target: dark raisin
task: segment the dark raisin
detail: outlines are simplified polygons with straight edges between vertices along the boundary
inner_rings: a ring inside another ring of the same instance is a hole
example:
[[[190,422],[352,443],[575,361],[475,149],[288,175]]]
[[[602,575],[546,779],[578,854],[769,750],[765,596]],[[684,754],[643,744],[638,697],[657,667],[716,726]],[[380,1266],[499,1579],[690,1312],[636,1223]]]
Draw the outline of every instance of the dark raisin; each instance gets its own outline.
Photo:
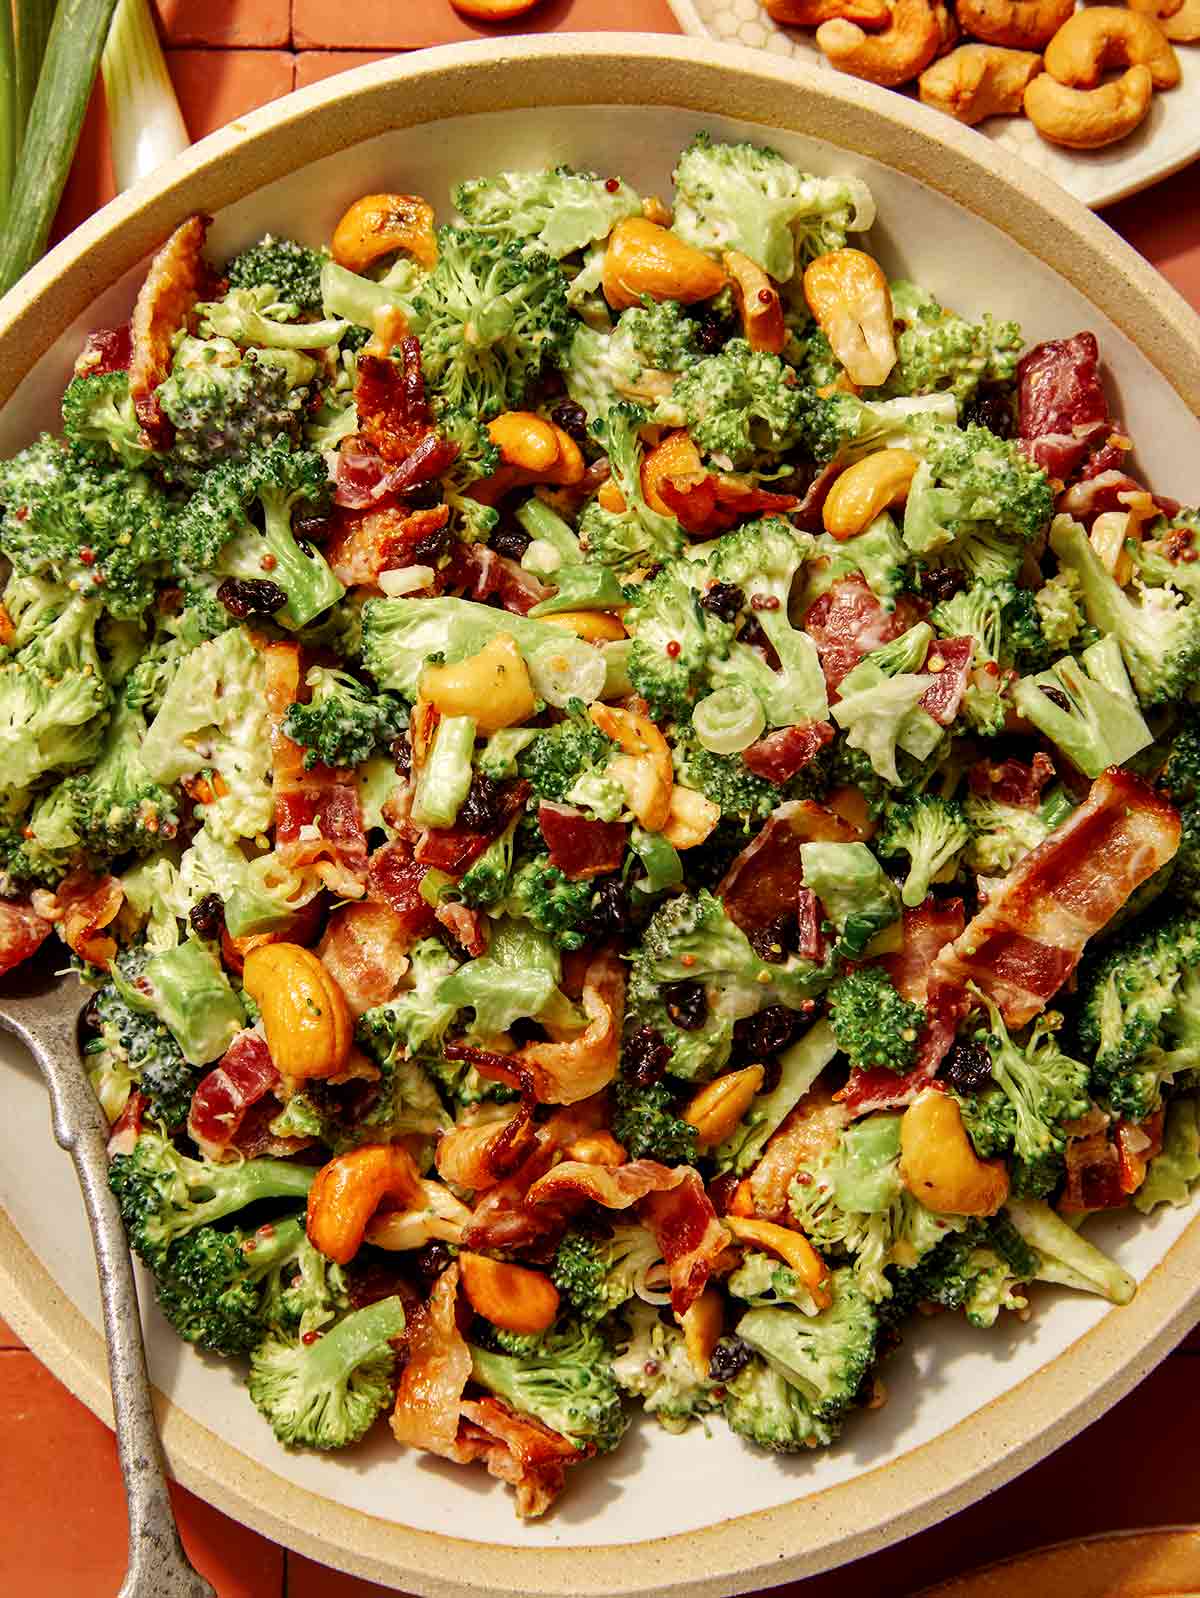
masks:
[[[753,929],[747,934],[752,948],[761,960],[773,964],[783,962],[795,940],[798,924],[795,914],[779,916],[763,927]]]
[[[258,615],[272,615],[286,605],[288,597],[284,589],[274,582],[266,579],[246,579],[230,577],[225,579],[219,586],[216,592],[217,599],[235,619],[242,620]]]
[[[733,1048],[739,1058],[758,1061],[769,1059],[791,1044],[808,1023],[808,1018],[784,1005],[771,1005],[752,1016],[734,1022],[733,1035]]]
[[[312,543],[321,543],[329,536],[331,525],[329,518],[320,514],[299,515],[292,523],[293,531],[298,538]]]
[[[701,983],[687,979],[663,985],[661,992],[668,1015],[674,1024],[685,1031],[695,1031],[703,1026],[708,1016],[708,1003],[705,989]]]
[[[489,540],[490,547],[499,555],[515,560],[520,561],[528,549],[531,539],[521,528],[511,523],[502,523],[492,534]]]
[[[659,1081],[666,1071],[672,1056],[672,1050],[655,1028],[648,1025],[642,1027],[625,1042],[622,1053],[622,1072],[625,1078],[642,1087],[648,1087]]]
[[[430,564],[436,561],[446,552],[451,536],[449,527],[444,525],[433,529],[421,537],[413,546],[412,553],[416,563]]]
[[[1038,684],[1042,692],[1055,706],[1065,712],[1069,712],[1071,707],[1067,696],[1059,688]]]
[[[751,1062],[762,1064],[763,1068],[763,1078],[758,1091],[764,1095],[773,1093],[779,1085],[782,1075],[782,1064],[776,1055],[765,1060]]]
[[[752,616],[743,627],[738,635],[738,641],[750,647],[757,648],[762,654],[767,665],[773,670],[779,670],[781,666],[780,658],[769,638],[756,617]]]
[[[729,1212],[729,1207],[740,1184],[741,1178],[735,1170],[729,1170],[714,1178],[708,1185],[708,1195],[716,1211],[720,1216]]]
[[[955,1040],[948,1053],[940,1071],[941,1078],[960,1093],[977,1093],[990,1082],[992,1077],[992,1062],[990,1054],[986,1047],[976,1041]]]
[[[213,939],[219,936],[224,926],[224,905],[222,897],[218,893],[214,892],[202,897],[191,909],[188,917],[191,927],[201,939]]]
[[[453,1255],[445,1242],[431,1241],[416,1249],[410,1257],[417,1275],[426,1288],[432,1288],[442,1273],[453,1262]]]
[[[440,505],[443,500],[443,487],[440,481],[435,479],[414,485],[401,493],[404,505],[408,510],[430,509]]]
[[[736,331],[735,322],[712,311],[701,314],[697,322],[696,331],[697,343],[702,352],[707,355],[716,354]]]
[[[95,993],[89,999],[82,1012],[79,1023],[82,1030],[86,1033],[98,1033],[102,1030],[102,1026],[99,1010],[99,993]]]
[[[735,1336],[721,1338],[714,1348],[709,1365],[709,1379],[715,1382],[728,1383],[742,1371],[750,1362],[753,1356],[750,1347],[741,1339]]]
[[[705,590],[700,600],[701,606],[727,623],[732,623],[745,605],[745,595],[741,588],[732,584],[721,582],[715,582]]]
[[[966,577],[961,571],[950,568],[940,568],[926,571],[921,575],[920,582],[921,596],[939,604],[966,587]]]
[[[549,417],[553,423],[582,447],[589,442],[587,426],[587,414],[583,407],[567,398],[554,405]]]
[[[982,426],[1001,438],[1012,438],[1014,430],[1014,417],[1011,391],[1004,387],[985,387],[980,388],[974,400],[964,407],[962,425],[975,425]]]
[[[611,875],[597,884],[592,908],[585,927],[585,935],[591,939],[599,941],[614,935],[627,933],[631,926],[631,910],[626,886],[619,876]]]
[[[394,767],[397,775],[407,778],[411,775],[412,757],[411,744],[407,733],[402,733],[391,742],[389,749],[389,753],[394,763]]]
[[[503,819],[503,784],[478,773],[473,776],[469,790],[460,808],[456,824],[467,830],[482,833],[498,831]]]

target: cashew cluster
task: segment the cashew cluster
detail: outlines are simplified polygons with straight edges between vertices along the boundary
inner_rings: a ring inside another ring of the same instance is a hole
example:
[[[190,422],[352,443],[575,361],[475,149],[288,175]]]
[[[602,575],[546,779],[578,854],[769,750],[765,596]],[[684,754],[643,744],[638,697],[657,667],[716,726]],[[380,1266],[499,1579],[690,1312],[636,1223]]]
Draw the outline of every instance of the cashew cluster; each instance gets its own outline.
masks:
[[[1181,77],[1177,55],[1158,19],[1147,10],[1095,4],[1069,16],[1046,46],[1044,61],[1045,73],[1031,81],[1024,92],[1024,110],[1040,134],[1049,141],[1073,149],[1103,148],[1127,136],[1141,124],[1149,112],[1154,91],[1176,87]],[[1102,81],[1104,73],[1122,67],[1126,69],[1119,78]]]

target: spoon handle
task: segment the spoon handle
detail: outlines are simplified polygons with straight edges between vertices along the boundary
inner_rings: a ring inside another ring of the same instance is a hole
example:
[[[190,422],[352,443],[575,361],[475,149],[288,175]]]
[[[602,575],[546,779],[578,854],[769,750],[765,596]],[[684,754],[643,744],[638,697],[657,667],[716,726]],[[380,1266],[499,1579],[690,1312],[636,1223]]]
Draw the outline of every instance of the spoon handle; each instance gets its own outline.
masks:
[[[107,1348],[118,1455],[127,1495],[129,1530],[128,1570],[117,1598],[217,1598],[213,1587],[192,1566],[181,1544],[167,1485],[150,1391],[134,1273],[118,1207],[107,1182],[107,1124],[79,1060],[74,1024],[63,1022],[16,1028],[33,1053],[49,1087],[55,1140],[73,1159],[94,1243]]]

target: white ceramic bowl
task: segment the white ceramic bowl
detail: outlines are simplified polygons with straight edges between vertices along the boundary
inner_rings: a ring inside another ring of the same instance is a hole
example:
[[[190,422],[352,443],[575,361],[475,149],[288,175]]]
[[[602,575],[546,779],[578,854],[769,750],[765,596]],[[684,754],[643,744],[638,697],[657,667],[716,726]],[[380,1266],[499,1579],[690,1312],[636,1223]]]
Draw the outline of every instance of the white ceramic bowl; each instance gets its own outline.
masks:
[[[1030,341],[1092,327],[1099,337],[1119,415],[1140,444],[1142,468],[1160,490],[1192,502],[1200,497],[1200,324],[1166,285],[1104,227],[1052,185],[942,118],[896,96],[744,52],[646,36],[603,35],[514,40],[430,51],[368,67],[271,105],[203,142],[158,178],[114,202],[55,251],[0,307],[0,449],[7,453],[54,420],[55,404],[84,331],[125,317],[149,252],[189,211],[213,211],[215,258],[270,229],[322,241],[349,200],[370,189],[422,191],[446,211],[453,181],[486,170],[567,162],[625,175],[643,191],[667,191],[673,157],[696,130],[769,140],[805,167],[867,178],[880,206],[874,241],[889,268],[915,277],[960,310],[1019,318]],[[945,1320],[919,1329],[888,1368],[889,1406],[850,1425],[838,1448],[783,1461],[748,1451],[722,1427],[673,1439],[650,1425],[634,1432],[617,1456],[580,1471],[555,1512],[539,1524],[519,1525],[506,1492],[482,1475],[398,1451],[385,1436],[344,1458],[288,1454],[276,1445],[225,1363],[207,1360],[177,1340],[151,1307],[145,1315],[167,1451],[179,1479],[224,1509],[311,1555],[416,1593],[614,1594],[664,1592],[725,1595],[804,1575],[873,1550],[956,1510],[1042,1456],[1128,1390],[1185,1330],[1197,1313],[1200,1231],[1189,1211],[1110,1221],[1103,1236],[1144,1285],[1132,1307],[1110,1312],[1095,1301],[1043,1293],[1034,1319],[978,1335]],[[0,1148],[0,1308],[56,1372],[102,1416],[108,1402],[88,1243],[68,1163],[52,1144],[43,1092],[31,1069],[6,1044]]]

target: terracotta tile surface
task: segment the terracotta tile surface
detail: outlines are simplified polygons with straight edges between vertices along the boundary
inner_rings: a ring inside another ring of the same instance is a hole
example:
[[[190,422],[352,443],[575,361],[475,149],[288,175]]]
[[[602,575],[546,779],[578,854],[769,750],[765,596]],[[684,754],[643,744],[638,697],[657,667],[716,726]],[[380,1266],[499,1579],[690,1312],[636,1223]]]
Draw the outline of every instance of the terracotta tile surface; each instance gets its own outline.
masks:
[[[340,50],[336,51],[308,50],[296,55],[296,72],[295,87],[299,89],[333,76],[338,73],[376,61],[388,59],[395,51]]]
[[[680,31],[665,0],[545,0],[521,21],[498,26],[477,23],[458,15],[445,0],[373,0],[367,4],[347,5],[344,0],[293,0],[293,39],[296,47],[409,48],[502,35],[553,31],[626,30],[676,33]]]
[[[0,1318],[0,1351],[20,1350],[24,1346],[14,1330],[4,1320]]]
[[[227,0],[154,0],[166,42],[173,45],[205,45],[227,47],[287,46],[290,41],[290,0]]]
[[[287,1560],[287,1579],[286,1598],[398,1598],[393,1590],[372,1582],[329,1569],[295,1553],[289,1553]]]
[[[1185,170],[1141,193],[1102,211],[1100,215],[1146,257],[1194,307],[1200,308],[1200,229],[1196,226],[1200,212],[1200,160]]]

